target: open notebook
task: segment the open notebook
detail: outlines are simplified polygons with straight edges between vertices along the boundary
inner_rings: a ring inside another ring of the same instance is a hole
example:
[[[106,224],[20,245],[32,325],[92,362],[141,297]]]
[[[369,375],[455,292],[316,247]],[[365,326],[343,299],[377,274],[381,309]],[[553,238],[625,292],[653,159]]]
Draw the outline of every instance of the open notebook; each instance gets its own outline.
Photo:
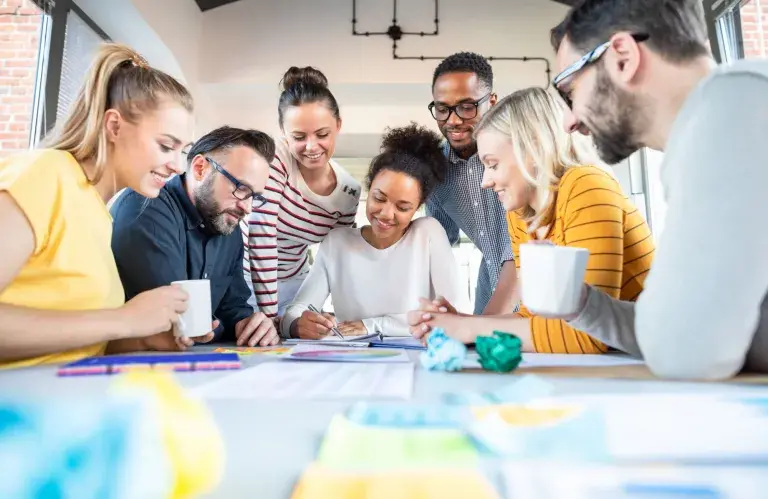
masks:
[[[350,347],[373,347],[413,349],[422,350],[426,348],[421,341],[409,336],[386,336],[379,333],[354,336],[346,336],[342,339],[334,335],[329,335],[320,340],[284,339],[284,345],[311,344],[336,345]]]

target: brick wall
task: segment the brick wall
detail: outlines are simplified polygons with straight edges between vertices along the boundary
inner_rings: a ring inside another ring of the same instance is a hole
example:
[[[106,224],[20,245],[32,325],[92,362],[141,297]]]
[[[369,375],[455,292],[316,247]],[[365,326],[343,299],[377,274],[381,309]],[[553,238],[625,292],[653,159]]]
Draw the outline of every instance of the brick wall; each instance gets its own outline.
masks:
[[[749,0],[742,5],[740,9],[742,33],[744,46],[743,46],[745,58],[765,58],[768,54],[768,0]]]
[[[40,30],[42,19],[41,10],[30,0],[0,0],[0,158],[28,149],[32,111]]]

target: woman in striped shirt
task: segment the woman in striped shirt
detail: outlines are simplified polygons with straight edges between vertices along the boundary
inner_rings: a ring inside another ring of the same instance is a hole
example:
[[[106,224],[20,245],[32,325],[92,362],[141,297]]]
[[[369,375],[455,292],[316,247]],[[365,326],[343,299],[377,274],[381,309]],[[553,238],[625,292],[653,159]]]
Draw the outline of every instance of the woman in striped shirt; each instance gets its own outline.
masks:
[[[618,183],[608,172],[593,166],[586,166],[585,155],[571,137],[563,131],[561,105],[542,89],[531,88],[508,95],[488,112],[476,130],[480,158],[486,167],[484,186],[497,192],[508,213],[508,223],[516,265],[520,268],[519,249],[521,244],[537,240],[545,240],[557,245],[587,248],[590,253],[585,279],[587,283],[620,300],[635,301],[642,291],[645,278],[651,265],[655,248],[648,225],[632,202],[624,196]],[[439,300],[422,303],[422,310],[409,313],[411,332],[419,338],[435,327],[443,327],[449,335],[468,343],[475,341],[477,336],[491,334],[494,330],[510,332],[521,338],[525,351],[556,353],[604,353],[608,347],[585,333],[572,328],[563,320],[534,316],[522,304],[518,313],[510,316],[476,317],[456,314],[448,302]]]
[[[284,306],[292,301],[309,270],[309,246],[322,241],[333,228],[353,226],[361,190],[359,182],[332,160],[336,137],[340,130],[341,122],[338,103],[329,89],[326,77],[318,69],[291,67],[283,77],[283,91],[278,104],[279,122],[283,135],[283,140],[276,140],[276,154],[265,191],[266,204],[255,205],[243,228],[245,244],[244,270],[247,283],[252,284],[256,305],[260,311],[273,319],[282,314]]]

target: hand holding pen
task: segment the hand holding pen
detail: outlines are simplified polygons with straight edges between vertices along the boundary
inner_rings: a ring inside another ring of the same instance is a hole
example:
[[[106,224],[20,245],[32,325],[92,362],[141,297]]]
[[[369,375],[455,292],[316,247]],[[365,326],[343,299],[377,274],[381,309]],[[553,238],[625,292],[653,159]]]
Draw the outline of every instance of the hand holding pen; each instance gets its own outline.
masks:
[[[330,333],[332,333],[339,338],[343,339],[343,336],[336,327],[335,319],[329,314],[322,314],[314,305],[309,305],[308,310],[304,312],[301,316],[295,323],[296,329],[294,337],[305,339],[320,339]]]

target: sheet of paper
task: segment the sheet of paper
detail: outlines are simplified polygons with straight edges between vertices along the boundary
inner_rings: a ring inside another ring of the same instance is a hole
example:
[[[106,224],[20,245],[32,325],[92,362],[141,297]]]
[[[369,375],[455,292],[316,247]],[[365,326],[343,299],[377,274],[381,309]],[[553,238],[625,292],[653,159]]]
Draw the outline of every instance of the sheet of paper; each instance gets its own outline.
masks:
[[[552,462],[540,463],[520,461],[505,464],[502,468],[505,497],[520,499],[562,498],[577,499],[625,499],[656,498],[744,499],[761,497],[768,483],[764,467],[669,466],[592,465],[576,462]]]
[[[263,363],[198,387],[195,392],[204,398],[233,399],[253,398],[258,399],[337,399],[360,398],[386,398],[409,399],[413,391],[414,367],[411,363],[383,364],[363,364],[355,363],[343,364],[276,361]]]
[[[312,344],[301,344],[293,347],[287,358],[291,360],[313,361],[336,362],[373,363],[411,363],[410,357],[402,349],[368,348],[345,348],[337,346],[327,347],[322,345]]]
[[[522,353],[523,360],[519,367],[601,367],[618,366],[642,364],[641,360],[636,359],[624,354],[604,354],[600,355],[588,354],[555,354],[533,353]]]
[[[455,465],[472,466],[478,462],[478,454],[470,439],[463,430],[446,428],[388,428],[355,424],[343,416],[339,415],[332,420],[318,454],[318,461],[324,465],[338,469],[353,470],[374,470],[411,468],[417,466],[448,466]]]
[[[590,354],[556,354],[534,353],[522,353],[523,360],[518,367],[607,367],[643,364],[642,361],[631,357],[625,354],[604,354],[600,355]],[[482,368],[478,360],[478,354],[473,352],[468,355],[463,365],[463,369],[480,369]]]
[[[366,473],[354,473],[344,470],[336,470],[314,463],[308,467],[302,475],[291,497],[293,499],[388,499],[392,498],[403,499],[495,499],[499,497],[487,478],[477,470],[462,468],[421,469],[390,471],[380,471],[376,470]]]

